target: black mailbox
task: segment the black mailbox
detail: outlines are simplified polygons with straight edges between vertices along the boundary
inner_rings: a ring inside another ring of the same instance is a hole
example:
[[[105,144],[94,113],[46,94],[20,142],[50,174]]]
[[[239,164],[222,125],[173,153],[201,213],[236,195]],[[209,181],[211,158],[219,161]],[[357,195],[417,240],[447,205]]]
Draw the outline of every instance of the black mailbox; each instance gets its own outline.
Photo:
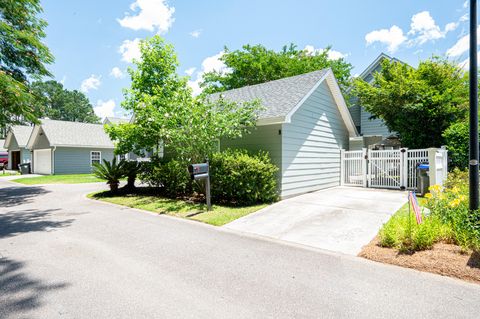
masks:
[[[207,177],[208,177],[209,167],[208,163],[201,163],[199,164],[193,164],[189,165],[188,169],[191,176],[191,178],[196,180],[199,179],[203,179]]]
[[[209,175],[209,169],[208,158],[206,163],[192,164],[188,166],[188,170],[192,179],[193,180],[197,180],[195,181],[201,180],[205,181],[205,191],[207,207],[207,210],[211,210],[210,180]]]

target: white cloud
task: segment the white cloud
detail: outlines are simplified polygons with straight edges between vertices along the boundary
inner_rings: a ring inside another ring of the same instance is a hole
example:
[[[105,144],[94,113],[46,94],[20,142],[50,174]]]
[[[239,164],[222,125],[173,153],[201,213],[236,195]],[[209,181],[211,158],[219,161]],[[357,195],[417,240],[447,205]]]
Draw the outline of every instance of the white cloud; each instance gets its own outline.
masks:
[[[336,60],[347,57],[349,55],[338,51],[330,49],[328,52],[328,58],[331,60]],[[313,45],[306,45],[304,49],[302,50],[306,51],[309,54],[321,53],[325,51],[325,49],[321,48],[315,49]]]
[[[82,81],[80,89],[82,92],[87,93],[91,90],[97,90],[101,84],[101,77],[93,74],[90,77]]]
[[[206,58],[202,61],[201,70],[197,72],[195,81],[189,80],[188,85],[192,88],[194,96],[200,94],[202,90],[199,85],[202,79],[204,73],[216,71],[220,73],[227,73],[232,71],[219,59],[223,56],[224,52],[222,51],[217,54]]]
[[[468,0],[466,0],[463,4],[463,8],[467,8],[468,6]]]
[[[451,22],[451,23],[446,24],[445,29],[445,33],[447,33],[451,31],[453,31],[458,27],[459,23],[455,22]]]
[[[399,47],[402,44],[408,39],[404,34],[402,29],[395,25],[394,25],[389,29],[385,29],[375,30],[367,34],[365,37],[366,43],[367,41],[367,46],[372,44],[378,42],[388,45],[387,49],[390,53],[394,53]]]
[[[173,15],[175,11],[175,8],[168,5],[166,0],[137,0],[130,5],[130,10],[134,12],[134,16],[127,12],[126,11],[124,19],[117,19],[121,26],[135,30],[147,30],[152,32],[155,31],[160,34],[166,33],[170,28],[174,21]]]
[[[430,11],[422,11],[412,16],[410,30],[407,35],[417,36],[412,41],[419,44],[423,44],[429,41],[440,39],[445,37],[447,33],[454,30],[458,27],[459,23],[455,22],[448,23],[445,27],[444,31],[442,31],[430,14]]]
[[[134,58],[136,60],[140,60],[141,58],[141,54],[139,45],[140,43],[140,39],[138,38],[133,39],[135,40],[124,40],[120,47],[119,48],[118,52],[121,53],[122,57],[122,61],[129,63],[133,62]]]
[[[120,79],[125,77],[125,75],[122,70],[118,67],[113,67],[110,73],[110,77],[111,76],[117,79]]]
[[[469,19],[469,14],[465,13],[467,14],[465,14],[461,17],[460,17],[459,21],[462,22],[468,21]]]
[[[459,39],[452,47],[447,50],[446,54],[451,57],[456,57],[460,56],[469,50],[469,43],[470,39],[469,38],[469,34],[467,34]],[[478,27],[477,28],[477,37],[480,32],[480,26]]]
[[[61,84],[64,85],[67,79],[67,77],[65,74],[60,81]]]
[[[189,33],[189,35],[195,38],[197,38],[201,35],[202,31],[201,29],[197,29],[199,30],[195,30]]]
[[[114,108],[115,110],[115,101],[112,99],[110,99],[106,101],[100,100],[97,101],[97,105],[94,107],[94,111],[96,115],[100,117],[100,118],[111,117],[115,115]]]
[[[189,76],[193,76],[191,75],[195,72],[196,68],[194,67],[190,67],[192,68],[187,68],[189,69],[185,70],[185,73]]]
[[[226,72],[227,68],[223,61],[219,60],[224,54],[223,50],[217,54],[206,58],[202,61],[202,72],[204,73],[216,71],[220,73]]]

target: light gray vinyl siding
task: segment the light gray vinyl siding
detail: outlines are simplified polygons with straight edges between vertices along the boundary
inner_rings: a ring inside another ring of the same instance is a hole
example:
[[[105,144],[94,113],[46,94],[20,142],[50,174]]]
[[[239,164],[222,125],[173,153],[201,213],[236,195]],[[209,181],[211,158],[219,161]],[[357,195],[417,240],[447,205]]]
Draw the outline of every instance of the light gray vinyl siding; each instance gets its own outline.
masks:
[[[372,114],[368,112],[362,107],[361,110],[361,134],[366,136],[377,135],[387,137],[391,135],[391,133],[388,128],[385,124],[382,119],[377,118],[371,119]]]
[[[38,134],[33,144],[33,148],[36,149],[44,149],[51,148],[50,142],[48,140],[45,134]],[[43,133],[43,129],[39,132]]]
[[[54,153],[54,174],[74,174],[91,173],[92,169],[90,159],[91,151],[101,151],[101,160],[106,159],[104,160],[111,161],[113,158],[113,149],[85,148],[77,148],[57,147]]]
[[[21,163],[27,163],[31,162],[31,154],[30,150],[23,148],[21,150],[20,159]]]
[[[230,148],[233,149],[245,149],[251,152],[266,151],[268,152],[273,163],[279,168],[278,175],[279,186],[281,182],[280,180],[282,163],[282,140],[281,124],[274,124],[273,125],[259,126],[251,129],[249,134],[245,134],[242,138],[236,139],[222,139],[220,143],[220,148],[222,151]]]
[[[357,104],[350,107],[349,106],[349,111],[355,126],[357,127],[357,128],[361,126],[361,107]],[[354,100],[356,104],[357,103],[357,99],[356,98],[352,100]]]
[[[377,118],[375,119],[370,119],[372,116],[372,114],[366,111],[363,107],[359,106],[360,132],[361,135],[372,136],[378,135],[380,136],[387,137],[392,134],[387,127],[382,119]],[[381,71],[381,63],[378,63],[373,70],[364,77],[364,81],[371,83],[374,81],[374,74]],[[357,123],[354,124],[357,125]]]
[[[348,147],[349,134],[336,104],[325,81],[312,94],[293,115],[290,123],[282,124],[282,174],[281,197],[287,197],[339,185],[340,179],[340,149]]]

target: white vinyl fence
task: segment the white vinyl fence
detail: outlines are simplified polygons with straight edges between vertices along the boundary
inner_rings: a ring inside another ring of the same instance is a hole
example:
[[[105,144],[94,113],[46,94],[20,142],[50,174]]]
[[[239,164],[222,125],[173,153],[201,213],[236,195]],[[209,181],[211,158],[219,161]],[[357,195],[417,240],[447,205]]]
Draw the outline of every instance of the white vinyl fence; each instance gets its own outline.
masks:
[[[361,151],[341,151],[341,184],[348,186],[357,186],[377,188],[404,189],[416,189],[417,183],[417,165],[421,163],[426,163],[430,165],[430,184],[442,184],[447,174],[447,152],[445,148],[438,149],[434,148],[426,149],[408,149],[404,148],[396,150],[370,150],[364,149]]]

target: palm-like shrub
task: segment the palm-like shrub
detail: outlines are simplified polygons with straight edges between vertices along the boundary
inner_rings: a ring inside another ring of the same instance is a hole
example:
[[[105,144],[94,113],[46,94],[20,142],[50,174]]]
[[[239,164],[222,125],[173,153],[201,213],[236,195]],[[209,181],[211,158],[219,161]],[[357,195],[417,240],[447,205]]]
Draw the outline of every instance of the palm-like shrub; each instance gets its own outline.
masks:
[[[123,165],[124,173],[127,178],[127,183],[126,188],[131,189],[135,188],[135,181],[139,172],[140,168],[140,163],[136,161],[124,161]]]
[[[104,158],[103,163],[93,163],[93,173],[97,178],[106,180],[106,182],[109,186],[112,193],[117,193],[120,180],[122,178],[126,175],[125,172],[125,162],[121,161],[117,163],[117,160],[114,156],[112,162],[106,161]]]

